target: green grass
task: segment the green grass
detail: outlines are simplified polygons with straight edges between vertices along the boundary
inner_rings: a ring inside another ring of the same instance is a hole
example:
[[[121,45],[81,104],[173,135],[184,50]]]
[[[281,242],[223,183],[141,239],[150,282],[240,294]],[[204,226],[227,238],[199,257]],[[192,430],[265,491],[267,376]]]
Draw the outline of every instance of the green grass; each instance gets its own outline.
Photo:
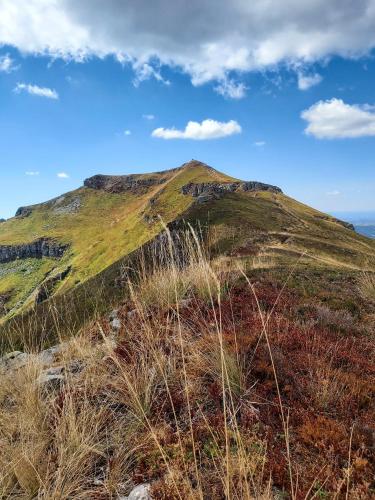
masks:
[[[61,295],[90,280],[156,236],[163,228],[160,218],[167,224],[183,218],[194,224],[198,221],[203,225],[210,225],[210,240],[217,253],[227,253],[253,251],[274,255],[279,265],[295,261],[301,253],[306,252],[304,259],[317,265],[359,269],[367,269],[375,265],[375,242],[343,227],[325,215],[284,195],[267,192],[249,193],[229,193],[220,199],[203,205],[195,205],[192,197],[181,194],[181,187],[190,182],[230,182],[234,179],[202,165],[196,165],[168,172],[143,175],[166,178],[168,182],[153,186],[141,194],[127,193],[115,194],[84,188],[66,194],[62,204],[56,205],[56,200],[34,206],[30,217],[10,219],[0,227],[0,245],[17,244],[29,242],[41,237],[49,237],[68,244],[69,248],[60,261],[43,260],[32,264],[32,272],[26,276],[21,270],[1,275],[1,270],[8,267],[0,264],[0,293],[12,291],[11,304],[22,311],[31,304],[33,291],[53,267],[64,268],[69,265],[72,269],[65,281],[56,288],[56,294]],[[70,204],[78,198],[81,205],[76,212],[64,214],[56,212],[56,208]]]

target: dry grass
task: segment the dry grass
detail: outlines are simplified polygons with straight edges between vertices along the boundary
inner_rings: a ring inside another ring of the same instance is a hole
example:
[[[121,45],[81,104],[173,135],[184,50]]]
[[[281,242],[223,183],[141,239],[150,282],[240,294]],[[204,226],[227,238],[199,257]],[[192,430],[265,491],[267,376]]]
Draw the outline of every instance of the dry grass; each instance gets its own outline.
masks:
[[[254,336],[245,337],[240,325],[223,321],[223,298],[232,282],[242,273],[225,259],[209,260],[195,234],[190,230],[185,236],[182,253],[168,233],[163,252],[157,254],[150,270],[141,261],[136,273],[127,273],[131,297],[122,316],[122,330],[115,341],[106,321],[93,324],[91,328],[66,342],[55,364],[65,366],[66,380],[61,388],[43,389],[37,382],[43,367],[37,356],[30,356],[27,366],[0,379],[0,498],[81,499],[92,498],[111,499],[128,493],[134,484],[151,481],[153,498],[174,499],[270,499],[276,496],[269,466],[273,450],[268,449],[258,416],[262,404],[268,404],[272,418],[267,432],[274,433],[283,467],[273,457],[275,470],[285,469],[281,488],[292,498],[311,498],[320,494],[313,477],[310,487],[301,488],[290,446],[289,411],[284,405],[283,374],[279,375],[279,360],[275,360],[269,326],[283,290],[276,296],[268,313],[264,312],[253,285],[248,280],[255,307],[253,322],[258,321]],[[311,400],[319,411],[331,410],[342,396],[347,384],[330,361],[316,366],[313,361],[319,352],[311,350],[309,369]],[[252,372],[257,365],[258,375],[263,370],[273,401],[255,398]],[[305,440],[312,440],[314,428],[304,424]],[[259,354],[260,345],[266,354],[261,364],[251,363]],[[129,308],[136,312],[128,316]]]
[[[360,294],[365,298],[375,302],[375,274],[373,273],[363,273],[358,280],[358,286]]]

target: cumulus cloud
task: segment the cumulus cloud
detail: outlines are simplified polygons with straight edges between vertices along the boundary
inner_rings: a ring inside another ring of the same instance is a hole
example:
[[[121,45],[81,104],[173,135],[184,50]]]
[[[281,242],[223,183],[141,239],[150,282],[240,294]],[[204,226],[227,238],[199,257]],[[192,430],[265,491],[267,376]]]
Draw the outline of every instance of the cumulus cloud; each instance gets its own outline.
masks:
[[[61,179],[65,179],[69,178],[69,175],[65,172],[59,172],[58,174],[57,172],[57,177]]]
[[[257,141],[253,143],[255,145],[253,146],[262,147],[266,145],[266,142],[264,141]]]
[[[151,120],[150,121],[155,119],[155,115],[151,114],[143,114],[142,117],[147,120]]]
[[[157,128],[152,133],[153,137],[165,139],[183,139],[204,140],[220,138],[240,133],[242,130],[240,125],[236,121],[232,120],[225,122],[221,122],[210,119],[206,119],[201,122],[189,121],[184,130],[180,130],[173,128],[168,129],[164,128]]]
[[[301,117],[308,122],[305,133],[320,139],[353,138],[369,136],[375,136],[375,106],[366,105],[352,105],[346,104],[342,99],[332,98],[331,100],[319,101],[306,110],[302,112]]]
[[[162,75],[163,64],[178,68],[190,75],[193,84],[198,85],[210,81],[224,81],[235,72],[238,77],[244,72],[272,68],[281,63],[307,65],[334,55],[354,57],[369,53],[375,46],[375,0],[314,0],[304,2],[300,0],[254,0],[250,2],[242,0],[192,0],[188,2],[171,2],[167,0],[140,0],[136,2],[129,0],[18,0],[14,2],[0,0],[0,44],[13,45],[25,53],[37,53],[81,61],[92,55],[103,57],[112,53],[120,62],[132,65],[136,71],[135,84],[139,84],[143,79],[152,77],[167,82]]]
[[[15,64],[14,60],[8,55],[10,54],[7,54],[0,56],[0,72],[10,73],[10,72],[14,71],[19,68],[15,65]]]
[[[26,170],[25,175],[30,176],[39,176],[40,172],[38,171],[27,171]]]
[[[29,94],[47,98],[57,100],[59,97],[58,93],[53,89],[52,89],[45,87],[40,87],[36,85],[23,83],[17,83],[16,88],[15,86],[14,90],[16,93],[25,92],[29,93]]]
[[[340,191],[336,190],[331,190],[333,191],[328,191],[326,194],[329,196],[336,196],[340,195]]]
[[[321,75],[317,73],[311,75],[307,75],[302,73],[298,73],[298,88],[301,90],[306,90],[312,87],[321,83],[322,79],[323,79]]]

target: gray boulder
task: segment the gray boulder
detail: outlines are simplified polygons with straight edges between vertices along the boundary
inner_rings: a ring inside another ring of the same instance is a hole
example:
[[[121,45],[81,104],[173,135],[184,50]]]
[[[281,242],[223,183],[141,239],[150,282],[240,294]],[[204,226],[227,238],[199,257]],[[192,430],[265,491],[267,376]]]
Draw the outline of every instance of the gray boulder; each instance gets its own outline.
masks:
[[[152,500],[152,498],[150,494],[151,485],[147,483],[137,485],[130,493],[128,496],[120,496],[118,500]]]

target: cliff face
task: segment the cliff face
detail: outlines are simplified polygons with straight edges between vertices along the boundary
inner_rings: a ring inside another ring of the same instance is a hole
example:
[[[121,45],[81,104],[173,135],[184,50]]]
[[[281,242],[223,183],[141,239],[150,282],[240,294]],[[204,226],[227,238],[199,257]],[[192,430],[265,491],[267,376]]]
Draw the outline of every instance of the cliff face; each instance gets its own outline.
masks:
[[[194,184],[196,183],[190,183],[182,187],[181,192],[185,195],[189,194],[198,199],[198,202],[203,202],[208,201],[211,199],[218,198],[227,192],[250,191],[268,191],[276,193],[282,193],[282,191],[279,187],[254,181],[249,181],[247,182],[239,182],[225,183],[213,182]]]
[[[47,257],[58,258],[62,257],[68,245],[63,245],[51,239],[45,238],[41,238],[31,243],[16,245],[0,245],[0,263],[5,263],[20,259],[35,258],[39,259],[43,257]]]
[[[148,177],[140,177],[136,175],[116,176],[104,175],[96,175],[89,178],[84,181],[84,186],[92,189],[101,190],[112,193],[120,193],[129,191],[132,192],[139,193],[151,186],[161,184],[165,182],[166,178]]]

